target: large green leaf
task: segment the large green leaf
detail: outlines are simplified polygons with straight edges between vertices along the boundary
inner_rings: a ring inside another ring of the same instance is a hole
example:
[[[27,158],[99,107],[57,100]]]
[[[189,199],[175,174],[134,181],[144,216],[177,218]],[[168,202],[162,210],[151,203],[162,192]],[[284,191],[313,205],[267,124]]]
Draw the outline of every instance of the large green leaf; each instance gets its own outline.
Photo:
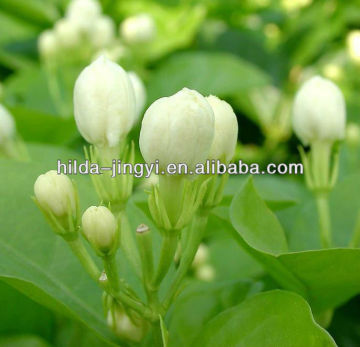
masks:
[[[322,250],[313,250],[297,252],[289,252],[284,249],[279,252],[279,246],[274,240],[282,241],[285,235],[278,223],[275,216],[258,195],[254,187],[251,178],[241,188],[239,192],[235,197],[231,206],[230,215],[233,226],[237,230],[234,234],[239,243],[252,255],[263,264],[266,269],[284,288],[293,290],[305,297],[317,312],[336,307],[360,292],[360,275],[357,265],[360,260],[360,249],[337,248]],[[251,213],[257,219],[256,223],[244,212]],[[263,222],[268,220],[268,226]]]
[[[16,336],[0,337],[0,345],[3,347],[49,347],[52,346],[42,339],[36,336],[28,335],[17,335],[19,336],[14,335]]]
[[[216,346],[239,347],[265,347],[269,346],[284,347],[302,347],[337,346],[330,335],[315,322],[312,316],[310,307],[303,298],[296,294],[284,291],[278,290],[259,294],[247,300],[235,307],[229,309],[221,313],[212,320],[203,328],[193,346],[198,346],[211,347]]]
[[[232,96],[251,88],[255,88],[266,84],[270,81],[267,75],[254,65],[242,59],[228,53],[194,52],[180,53],[172,57],[159,68],[152,77],[148,85],[149,96],[149,100],[152,101],[157,98],[170,95],[185,87],[195,89],[205,95],[213,94],[221,97]]]

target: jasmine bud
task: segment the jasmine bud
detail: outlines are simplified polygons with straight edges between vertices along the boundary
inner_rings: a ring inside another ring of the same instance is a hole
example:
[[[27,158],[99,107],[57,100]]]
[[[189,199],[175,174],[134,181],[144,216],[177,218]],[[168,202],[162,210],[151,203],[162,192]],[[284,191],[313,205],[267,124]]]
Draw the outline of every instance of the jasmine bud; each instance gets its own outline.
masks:
[[[163,170],[170,163],[178,164],[183,163],[189,167],[193,167],[198,163],[202,163],[207,159],[214,136],[214,114],[210,105],[202,95],[196,91],[185,88],[170,97],[164,97],[157,100],[149,107],[144,116],[141,129],[139,142],[141,152],[146,162],[153,163],[159,159],[159,165]]]
[[[120,66],[113,62],[102,56],[97,59],[82,71],[75,84],[74,93],[74,113],[77,126],[82,136],[90,143],[100,147],[115,147],[124,139],[130,130],[134,122],[135,116],[135,97],[132,85],[127,74]]]
[[[83,233],[86,238],[98,254],[102,256],[111,254],[115,251],[117,247],[118,233],[118,227],[116,219],[109,209],[103,206],[90,206],[84,213],[82,217],[82,227]]]
[[[233,158],[235,151],[237,141],[238,131],[238,124],[236,116],[231,106],[226,102],[220,99],[215,96],[210,96],[206,98],[213,110],[215,119],[215,130],[214,139],[211,148],[209,156],[210,159],[216,159],[221,160],[225,162],[229,162]]]
[[[34,185],[34,192],[37,202],[41,208],[57,217],[61,217],[65,216],[71,212],[74,216],[76,213],[76,193],[72,182],[65,174],[57,174],[56,170],[52,170],[39,176]]]
[[[331,144],[337,140],[343,139],[345,135],[346,114],[344,98],[339,88],[332,82],[326,79],[317,76],[312,78],[303,85],[298,92],[295,99],[293,113],[293,127],[296,134],[303,143],[305,145],[311,144],[315,142],[327,142]]]
[[[136,120],[138,120],[145,105],[146,99],[146,90],[143,82],[140,78],[135,72],[131,71],[127,73],[129,77],[133,87],[135,95],[136,109]]]
[[[130,44],[141,44],[146,43],[151,41],[155,38],[156,34],[156,25],[154,19],[150,15],[146,14],[138,14],[138,15],[126,18],[122,23],[120,27],[120,31],[121,35],[126,42]]]
[[[0,104],[0,147],[5,144],[10,140],[14,138],[16,130],[14,120],[12,116],[5,107]]]

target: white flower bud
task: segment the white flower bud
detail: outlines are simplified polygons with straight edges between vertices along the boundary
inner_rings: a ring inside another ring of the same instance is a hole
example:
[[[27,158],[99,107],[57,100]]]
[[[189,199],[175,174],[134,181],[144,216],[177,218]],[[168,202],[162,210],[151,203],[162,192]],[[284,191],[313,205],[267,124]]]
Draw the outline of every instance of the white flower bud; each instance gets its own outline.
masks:
[[[11,139],[15,136],[16,128],[14,120],[12,116],[5,107],[0,104],[0,146],[5,143],[9,140]]]
[[[136,120],[138,120],[145,105],[146,99],[146,90],[143,82],[140,78],[135,72],[131,71],[127,73],[129,77],[133,87],[135,95],[136,107]]]
[[[83,31],[87,31],[91,29],[96,19],[101,13],[101,6],[97,0],[72,0],[69,5],[66,12],[66,18],[73,22],[77,27]]]
[[[88,241],[93,246],[95,250],[101,254],[107,254],[111,252],[116,249],[117,245],[117,224],[116,219],[109,209],[103,206],[95,207],[97,206],[90,206],[84,213],[82,217],[82,225],[83,233]]]
[[[144,116],[141,129],[139,142],[141,152],[146,162],[153,163],[158,160],[161,168],[164,169],[168,164],[172,163],[176,164],[183,163],[189,167],[193,167],[198,163],[202,163],[207,159],[214,136],[214,115],[210,105],[203,96],[196,91],[185,88],[170,97],[164,97],[157,100],[149,107]]]
[[[353,30],[348,34],[347,39],[347,47],[348,53],[350,57],[354,62],[359,63],[360,63],[360,30]]]
[[[323,78],[317,76],[312,78],[303,85],[298,92],[295,98],[293,113],[293,128],[296,134],[302,142],[306,145],[310,144],[316,141],[333,143],[332,142],[344,138],[345,134],[346,112],[344,98],[339,88],[332,82]]]
[[[62,174],[59,175],[54,169],[46,173],[39,176],[34,185],[34,191],[37,202],[44,210],[49,212],[58,217],[64,216],[71,210],[74,216],[76,213],[76,202],[75,191],[72,182],[66,175]]]
[[[156,25],[154,19],[148,14],[138,14],[138,15],[126,18],[121,24],[120,31],[121,35],[126,42],[131,44],[135,44],[146,43],[151,41],[155,38],[156,34]]]
[[[92,63],[81,72],[75,84],[74,93],[74,113],[77,126],[82,136],[90,143],[95,145],[112,147],[117,146],[122,139],[128,134],[134,122],[135,116],[135,97],[133,88],[126,72],[118,65],[102,56]]]
[[[221,160],[228,162],[233,158],[235,151],[237,141],[238,131],[238,124],[236,116],[231,106],[226,102],[220,99],[215,96],[210,96],[206,98],[213,110],[215,118],[215,130],[214,139],[211,148],[209,156],[210,159],[216,159]]]
[[[195,274],[198,279],[203,281],[210,282],[214,280],[215,278],[215,271],[214,267],[208,264],[204,264],[196,269],[196,273]]]
[[[38,49],[40,53],[43,57],[48,58],[55,56],[58,52],[58,40],[53,30],[47,30],[43,32],[39,35],[38,42]]]
[[[204,265],[207,261],[209,257],[209,250],[207,246],[205,244],[201,243],[196,252],[192,265],[194,267],[198,267]]]
[[[95,23],[93,23],[92,31],[90,37],[92,44],[97,48],[105,47],[112,43],[114,41],[115,37],[115,25],[113,21],[110,17],[104,16],[102,16],[95,20]]]
[[[140,342],[144,336],[147,330],[147,326],[145,322],[138,319],[134,321],[126,314],[124,310],[118,307],[113,312],[109,311],[107,317],[107,323],[119,337],[127,339],[131,341]]]
[[[71,21],[65,18],[62,18],[56,22],[54,29],[55,34],[58,41],[63,47],[73,47],[79,44],[81,38],[80,37],[80,33],[78,27]]]

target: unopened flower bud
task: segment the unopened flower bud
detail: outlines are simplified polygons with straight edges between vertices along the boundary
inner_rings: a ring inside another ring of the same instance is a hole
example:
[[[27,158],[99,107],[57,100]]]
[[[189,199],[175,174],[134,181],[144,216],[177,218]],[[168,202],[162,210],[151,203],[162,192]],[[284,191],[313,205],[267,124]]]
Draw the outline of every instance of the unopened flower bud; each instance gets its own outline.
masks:
[[[208,248],[205,244],[201,243],[195,255],[192,265],[194,267],[198,267],[204,265],[207,261],[209,257],[209,252]]]
[[[347,45],[348,53],[350,57],[354,62],[359,63],[360,63],[360,30],[353,30],[348,34],[347,39]]]
[[[46,58],[50,58],[55,56],[58,52],[59,48],[58,47],[58,40],[53,30],[46,30],[40,34],[38,41],[38,49],[41,55],[42,56]]]
[[[156,34],[156,25],[154,19],[150,15],[146,14],[138,14],[138,15],[126,18],[121,24],[120,29],[121,35],[127,43],[134,44],[146,43],[151,41],[155,38]]]
[[[57,217],[62,217],[67,215],[70,211],[74,216],[76,213],[76,197],[74,187],[69,177],[63,174],[58,174],[54,169],[46,173],[39,176],[34,185],[34,192],[36,200],[43,210],[48,212]]]
[[[215,271],[214,267],[208,264],[203,264],[203,265],[198,267],[195,274],[198,279],[206,282],[210,282],[214,280],[215,278]]]
[[[345,130],[346,114],[344,98],[339,88],[333,82],[317,76],[312,78],[304,84],[298,92],[295,99],[293,113],[293,127],[296,134],[302,142],[306,145],[316,142],[325,142],[332,143],[337,140],[343,139],[345,135]]]
[[[135,95],[136,107],[136,120],[138,120],[145,105],[146,99],[146,90],[143,82],[140,78],[135,72],[131,71],[127,73],[129,77],[133,87]]]
[[[12,116],[6,108],[0,104],[0,146],[4,144],[15,136],[16,129],[14,120]]]
[[[349,123],[346,128],[346,141],[349,145],[350,146],[355,147],[359,145],[360,143],[360,127],[358,124],[354,123]]]
[[[71,21],[65,18],[62,18],[56,22],[54,29],[56,37],[57,38],[59,43],[64,47],[68,47],[68,48],[76,46],[80,41],[80,33],[77,26]]]
[[[76,25],[80,30],[85,31],[90,30],[93,24],[96,19],[101,13],[101,6],[97,0],[72,0],[69,5],[66,12],[66,17]]]
[[[117,247],[118,232],[118,228],[116,219],[112,213],[109,209],[103,206],[95,207],[97,206],[90,206],[84,213],[82,217],[82,225],[83,233],[88,241],[99,255],[110,255]]]
[[[224,161],[229,162],[233,158],[235,151],[237,141],[238,131],[238,124],[236,116],[231,106],[226,102],[220,99],[215,96],[210,96],[206,98],[213,110],[215,118],[215,130],[214,139],[211,148],[209,156],[210,159],[215,159]]]
[[[159,164],[162,169],[166,168],[168,164],[172,163],[176,164],[183,163],[189,167],[193,167],[198,163],[202,163],[207,159],[214,136],[214,115],[211,107],[204,97],[196,91],[185,88],[170,97],[163,97],[154,102],[148,109],[143,118],[139,141],[141,152],[146,162],[153,163],[159,159]]]
[[[102,56],[92,63],[81,72],[75,84],[74,93],[74,113],[77,126],[82,136],[90,143],[99,146],[115,147],[129,132],[134,122],[135,116],[135,97],[133,88],[127,74],[120,66],[113,62]]]
[[[108,325],[112,328],[115,334],[121,338],[136,342],[140,342],[143,338],[147,330],[148,326],[146,322],[139,317],[135,318],[136,317],[130,318],[126,313],[118,304],[113,309],[109,311],[107,317],[107,321]]]
[[[96,48],[106,47],[107,46],[113,42],[115,37],[115,25],[113,21],[110,17],[106,16],[102,16],[95,20],[93,24],[91,35],[90,37],[91,41]]]

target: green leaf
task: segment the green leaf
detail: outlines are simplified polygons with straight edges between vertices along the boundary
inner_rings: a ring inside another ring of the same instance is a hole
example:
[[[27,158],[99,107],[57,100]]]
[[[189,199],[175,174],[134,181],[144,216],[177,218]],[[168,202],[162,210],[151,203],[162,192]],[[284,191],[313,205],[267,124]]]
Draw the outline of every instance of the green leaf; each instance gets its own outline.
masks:
[[[232,214],[234,226],[237,230],[241,230],[241,234],[245,241],[257,249],[266,253],[279,254],[287,251],[287,242],[281,226],[278,220],[257,193],[254,188],[252,179],[249,179],[244,185],[232,203],[232,213],[234,210],[234,214]]]
[[[214,94],[220,97],[232,96],[247,89],[259,87],[268,83],[269,77],[257,67],[250,63],[233,55],[226,53],[194,52],[176,54],[160,66],[148,83],[149,100],[152,101],[160,97],[167,96],[175,93],[185,87],[195,89],[204,95]]]
[[[1,337],[0,338],[0,345],[3,347],[49,347],[51,346],[47,342],[40,338],[36,336],[26,335],[17,335],[19,336]]]
[[[257,347],[272,346],[283,347],[294,346],[298,347],[307,346],[311,347],[326,346],[337,346],[329,334],[316,323],[312,317],[311,310],[306,301],[296,294],[284,291],[277,290],[259,294],[249,299],[237,306],[229,309],[221,313],[208,323],[205,326],[193,346],[218,346],[239,347],[246,346]]]
[[[268,272],[283,288],[292,290],[302,295],[308,300],[315,312],[321,312],[338,306],[360,292],[360,275],[357,265],[360,261],[360,249],[339,248],[322,250],[311,250],[298,252],[280,251],[274,244],[274,239],[282,240],[286,237],[282,229],[274,226],[279,225],[274,214],[267,208],[265,202],[260,199],[249,179],[241,188],[239,192],[234,198],[230,210],[231,221],[236,231],[234,235],[237,241],[254,257],[263,265]],[[260,220],[255,222],[245,213],[253,213],[253,218]],[[266,235],[266,233],[276,233],[271,237]],[[267,224],[260,221],[267,220]]]

